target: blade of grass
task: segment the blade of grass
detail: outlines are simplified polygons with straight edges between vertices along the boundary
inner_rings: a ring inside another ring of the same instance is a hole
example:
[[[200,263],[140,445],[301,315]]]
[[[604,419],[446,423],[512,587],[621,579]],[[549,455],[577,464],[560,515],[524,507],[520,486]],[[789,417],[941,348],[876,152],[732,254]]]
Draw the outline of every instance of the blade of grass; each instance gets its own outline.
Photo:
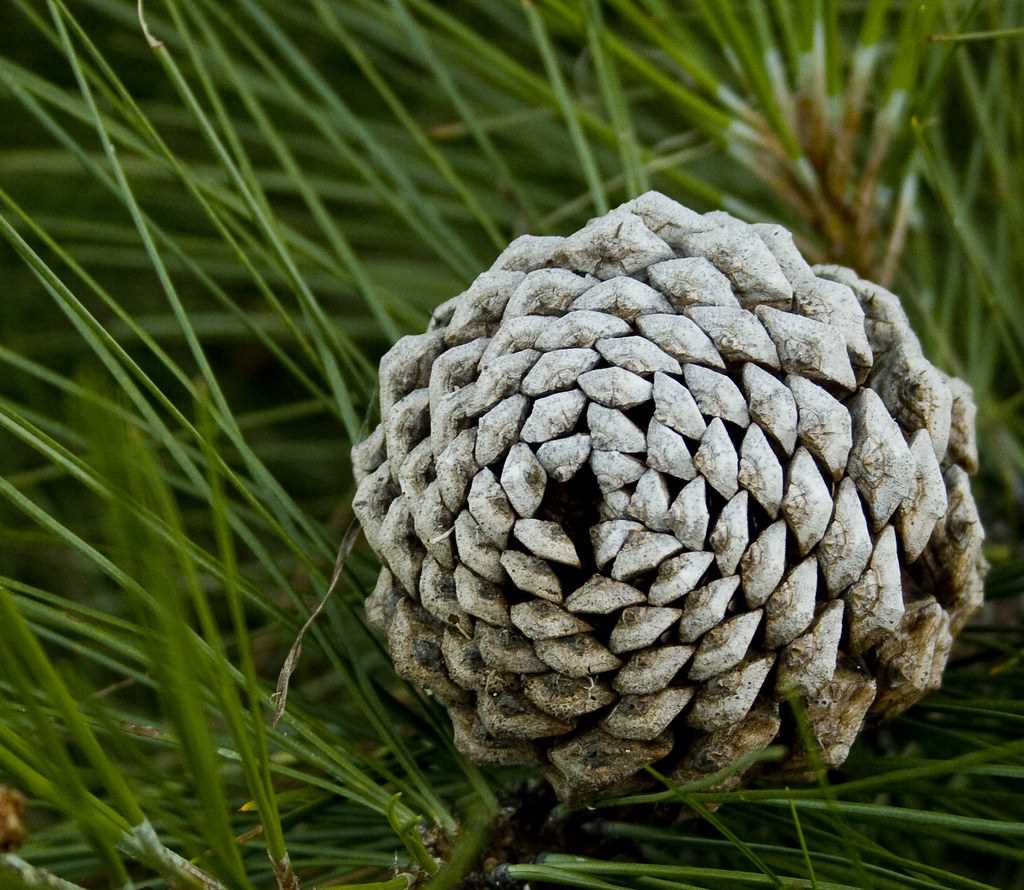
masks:
[[[933,42],[947,42],[952,43],[985,41],[1024,37],[1024,27],[1017,27],[982,31],[951,33],[947,34],[936,33],[929,35],[929,40]]]
[[[322,0],[314,0],[314,6],[320,19],[328,30],[341,44],[402,126],[448,184],[470,211],[497,250],[504,249],[509,238],[500,231],[491,215],[482,207],[476,196],[457,171],[432,142],[406,106],[389,84],[383,74],[344,26],[335,11]]]
[[[534,225],[538,215],[532,199],[512,172],[507,161],[498,150],[476,113],[465,98],[450,68],[441,55],[434,51],[424,30],[409,12],[403,0],[389,0],[390,7],[419,55],[421,61],[430,68],[439,85],[448,97],[468,131],[499,176],[499,182],[510,191],[524,212],[528,225]]]
[[[588,10],[587,27],[588,44],[604,102],[617,135],[627,197],[634,197],[648,190],[649,185],[645,169],[641,159],[632,118],[614,61],[609,58],[604,48],[605,28],[601,5],[597,0],[591,0]]]
[[[596,216],[608,211],[607,197],[596,159],[582,128],[559,65],[543,18],[530,0],[521,0],[521,6],[528,22],[553,92],[560,108],[580,165],[583,178],[588,186]]]
[[[269,854],[282,889],[298,888],[297,878],[292,873],[270,770],[270,758],[261,704],[263,700],[253,658],[243,600],[240,594],[238,564],[228,518],[228,507],[216,462],[208,452],[209,481],[211,493],[211,508],[218,547],[225,570],[225,589],[248,698],[254,739],[250,741],[248,728],[244,724],[241,705],[232,685],[224,682],[221,687],[222,703],[246,771],[249,788],[257,802]],[[216,621],[192,566],[191,576],[193,592],[204,628],[204,636],[226,664],[227,657]],[[215,449],[214,426],[205,402],[200,402],[200,426],[206,427],[205,446],[210,453]]]
[[[189,6],[189,12],[202,31],[211,52],[215,56],[276,156],[285,173],[302,197],[342,266],[351,274],[367,306],[389,339],[397,339],[400,333],[388,312],[382,296],[349,242],[327,211],[315,190],[313,190],[291,151],[280,137],[259,101],[240,75],[229,54],[204,15],[199,6]],[[171,3],[170,7],[175,23],[187,46],[194,65],[203,82],[206,93],[213,100],[218,94],[176,3]],[[222,131],[233,135],[233,143],[239,141],[230,119],[226,114],[220,114]],[[252,193],[264,203],[264,211],[270,219],[270,212],[258,184],[254,184]]]
[[[811,884],[812,890],[817,890],[817,885],[813,865],[797,810],[791,803],[791,813],[795,829],[800,847]]]
[[[186,311],[142,215],[103,123],[87,83],[77,63],[77,57],[55,4],[52,8],[55,25],[60,33],[68,58],[74,69],[83,95],[92,112],[99,137],[124,199],[163,290],[177,318],[189,347],[217,404],[222,422],[244,456],[251,456],[251,452],[244,446],[243,437],[234,422],[231,410],[191,325]],[[278,495],[278,501],[288,509],[290,505],[283,491],[258,460],[248,460],[249,465],[259,479]],[[301,519],[296,509],[289,509],[292,516]],[[305,530],[310,531],[310,526],[306,523]]]
[[[415,185],[393,157],[391,151],[378,140],[309,61],[297,46],[259,5],[251,0],[241,0],[250,18],[271,42],[277,47],[281,54],[322,100],[336,117],[341,120],[363,145],[369,157],[384,168],[401,192],[405,193],[407,205],[424,218],[424,223],[451,247],[459,259],[459,272],[468,279],[473,277],[480,265],[461,237],[446,224],[435,211],[432,204]]]

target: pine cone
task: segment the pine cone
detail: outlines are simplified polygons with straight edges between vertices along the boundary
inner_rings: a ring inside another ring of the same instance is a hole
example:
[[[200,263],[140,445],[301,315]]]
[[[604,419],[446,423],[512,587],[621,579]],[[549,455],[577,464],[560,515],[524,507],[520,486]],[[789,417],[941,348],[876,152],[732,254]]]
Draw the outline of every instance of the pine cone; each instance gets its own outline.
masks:
[[[652,191],[592,221],[568,238],[521,236],[465,292],[437,308],[427,333],[402,338],[380,362],[380,427],[352,452],[359,485],[354,507],[367,539],[384,564],[366,610],[371,623],[385,632],[397,671],[448,707],[458,748],[480,763],[544,763],[559,795],[575,800],[629,787],[652,762],[682,780],[713,772],[772,743],[792,746],[788,769],[802,768],[801,744],[780,723],[780,700],[801,698],[825,764],[842,764],[867,715],[893,716],[939,685],[954,636],[983,599],[982,529],[967,477],[977,469],[972,391],[929,364],[895,295],[839,266],[810,267],[778,224],[748,225],[722,212],[698,214]]]

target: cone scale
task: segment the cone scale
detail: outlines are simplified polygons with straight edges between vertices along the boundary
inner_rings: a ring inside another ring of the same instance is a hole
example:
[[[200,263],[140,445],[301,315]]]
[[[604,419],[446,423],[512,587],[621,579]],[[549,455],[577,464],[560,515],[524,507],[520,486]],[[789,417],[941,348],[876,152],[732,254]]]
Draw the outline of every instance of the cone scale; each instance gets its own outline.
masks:
[[[977,464],[971,389],[928,363],[896,296],[843,267],[809,267],[782,226],[747,224],[719,211],[700,215],[652,191],[592,221],[569,237],[519,237],[466,291],[438,308],[426,333],[402,338],[380,362],[381,426],[352,452],[358,487],[354,509],[383,568],[366,606],[370,623],[385,634],[396,671],[448,707],[458,749],[482,764],[538,764],[564,799],[585,799],[635,787],[652,763],[681,782],[709,774],[771,744],[788,745],[792,753],[780,769],[801,770],[805,754],[780,719],[780,702],[800,699],[824,764],[840,765],[867,719],[892,717],[938,686],[954,637],[982,601],[983,533],[968,481]]]

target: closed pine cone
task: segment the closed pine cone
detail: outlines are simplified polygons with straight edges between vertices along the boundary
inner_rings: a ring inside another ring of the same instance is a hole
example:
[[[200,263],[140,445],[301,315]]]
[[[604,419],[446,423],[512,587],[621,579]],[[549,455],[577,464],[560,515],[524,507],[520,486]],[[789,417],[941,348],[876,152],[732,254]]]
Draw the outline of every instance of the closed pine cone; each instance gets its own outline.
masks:
[[[540,763],[563,798],[585,798],[631,787],[650,763],[684,781],[719,769],[772,743],[792,746],[789,769],[802,768],[801,747],[780,728],[780,700],[800,698],[826,765],[842,764],[868,713],[890,718],[939,685],[954,636],[982,601],[982,529],[968,481],[978,465],[971,390],[928,363],[895,295],[840,266],[810,267],[778,224],[749,225],[721,212],[698,214],[652,191],[592,221],[568,238],[521,236],[466,291],[438,308],[426,333],[401,339],[380,362],[380,427],[352,452],[359,487],[354,505],[367,539],[384,564],[366,608],[370,622],[385,633],[397,671],[448,707],[458,748],[479,763]]]

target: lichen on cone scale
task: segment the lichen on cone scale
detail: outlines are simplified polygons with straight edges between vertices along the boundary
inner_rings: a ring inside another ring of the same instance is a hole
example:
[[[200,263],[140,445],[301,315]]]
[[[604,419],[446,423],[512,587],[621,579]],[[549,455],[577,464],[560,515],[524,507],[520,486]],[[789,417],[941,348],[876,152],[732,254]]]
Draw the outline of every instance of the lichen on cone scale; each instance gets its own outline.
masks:
[[[792,750],[781,770],[800,771],[806,754],[779,716],[783,700],[801,699],[822,763],[840,765],[867,719],[892,717],[938,686],[954,637],[983,600],[983,532],[968,480],[977,467],[972,391],[927,361],[896,295],[842,267],[807,265],[783,226],[744,223],[724,212],[699,214],[653,191],[593,220],[569,237],[518,237],[466,291],[436,309],[427,332],[398,340],[380,364],[380,427],[352,453],[358,488],[353,509],[383,566],[366,608],[370,623],[385,633],[397,672],[448,707],[458,748],[479,763],[540,765],[565,800],[612,794],[641,784],[651,764],[682,782],[708,774],[775,743]]]

